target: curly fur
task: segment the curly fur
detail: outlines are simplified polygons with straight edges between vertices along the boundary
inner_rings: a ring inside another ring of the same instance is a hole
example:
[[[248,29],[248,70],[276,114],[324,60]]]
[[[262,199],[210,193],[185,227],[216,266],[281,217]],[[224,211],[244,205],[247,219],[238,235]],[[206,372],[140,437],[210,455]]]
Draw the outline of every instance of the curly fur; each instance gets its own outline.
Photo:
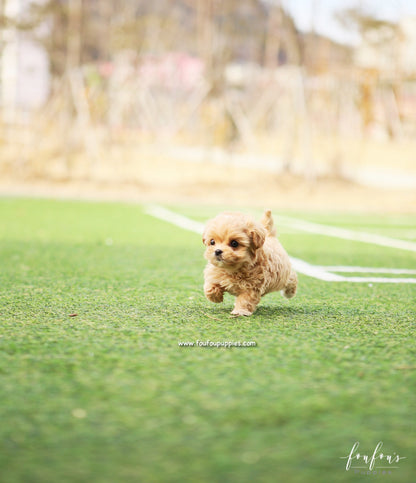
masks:
[[[209,300],[216,303],[223,302],[224,291],[236,297],[235,305],[232,314],[249,316],[254,312],[262,296],[273,291],[281,291],[285,297],[290,298],[296,294],[297,284],[297,276],[291,266],[289,257],[277,238],[272,216],[269,210],[264,213],[260,223],[241,213],[224,212],[207,223],[203,236],[203,242],[206,246],[204,257],[209,261],[204,271],[204,293]]]

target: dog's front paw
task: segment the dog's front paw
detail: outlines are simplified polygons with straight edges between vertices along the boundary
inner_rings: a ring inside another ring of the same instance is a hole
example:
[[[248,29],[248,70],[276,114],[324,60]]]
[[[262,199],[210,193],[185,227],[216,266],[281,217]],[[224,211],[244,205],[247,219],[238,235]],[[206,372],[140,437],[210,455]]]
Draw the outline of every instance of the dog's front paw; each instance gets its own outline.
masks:
[[[250,312],[249,310],[242,308],[234,308],[232,312],[231,311],[231,315],[238,316],[248,316],[252,315],[253,312]]]
[[[209,301],[216,303],[220,303],[223,302],[223,294],[224,294],[223,290],[219,287],[215,286],[213,286],[205,288],[205,295]]]
[[[216,303],[220,303],[223,302],[223,294],[221,293],[209,293],[211,294],[206,294],[207,298],[212,302]]]
[[[234,308],[231,314],[235,316],[249,316],[253,314],[256,309],[257,305],[259,302],[261,297],[259,293],[252,291],[254,292],[243,293],[239,295],[236,300]]]

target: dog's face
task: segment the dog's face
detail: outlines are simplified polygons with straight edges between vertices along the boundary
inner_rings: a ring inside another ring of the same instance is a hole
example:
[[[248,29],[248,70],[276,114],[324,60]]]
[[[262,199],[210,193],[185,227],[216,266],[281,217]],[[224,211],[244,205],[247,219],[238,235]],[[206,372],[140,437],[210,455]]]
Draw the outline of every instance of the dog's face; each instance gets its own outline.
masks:
[[[204,257],[214,265],[232,271],[236,271],[244,265],[252,263],[255,258],[256,250],[264,244],[265,238],[265,231],[263,227],[250,218],[240,213],[222,213],[207,223],[203,235],[203,243],[207,246]]]

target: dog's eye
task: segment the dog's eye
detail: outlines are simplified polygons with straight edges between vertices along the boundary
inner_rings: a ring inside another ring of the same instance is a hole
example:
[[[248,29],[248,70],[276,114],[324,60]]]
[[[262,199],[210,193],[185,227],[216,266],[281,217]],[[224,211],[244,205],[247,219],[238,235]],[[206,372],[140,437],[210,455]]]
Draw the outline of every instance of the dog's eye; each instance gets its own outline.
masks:
[[[211,245],[215,245],[215,240],[213,239],[211,239],[210,242]]]
[[[234,248],[236,248],[240,245],[239,244],[236,240],[232,240],[230,243],[230,246]]]

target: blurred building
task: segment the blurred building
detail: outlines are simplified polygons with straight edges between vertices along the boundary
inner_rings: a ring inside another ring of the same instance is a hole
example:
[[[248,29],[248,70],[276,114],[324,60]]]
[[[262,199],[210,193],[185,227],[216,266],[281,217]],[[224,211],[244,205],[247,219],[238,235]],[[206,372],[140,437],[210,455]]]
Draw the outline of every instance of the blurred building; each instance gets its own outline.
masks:
[[[29,37],[25,31],[14,28],[11,24],[22,20],[30,5],[41,0],[5,0],[3,4],[3,14],[13,22],[1,32],[1,42],[2,48],[0,60],[0,104],[5,118],[12,115],[16,110],[31,111],[43,105],[49,96],[51,80],[49,70],[49,59],[46,50],[38,43]]]

